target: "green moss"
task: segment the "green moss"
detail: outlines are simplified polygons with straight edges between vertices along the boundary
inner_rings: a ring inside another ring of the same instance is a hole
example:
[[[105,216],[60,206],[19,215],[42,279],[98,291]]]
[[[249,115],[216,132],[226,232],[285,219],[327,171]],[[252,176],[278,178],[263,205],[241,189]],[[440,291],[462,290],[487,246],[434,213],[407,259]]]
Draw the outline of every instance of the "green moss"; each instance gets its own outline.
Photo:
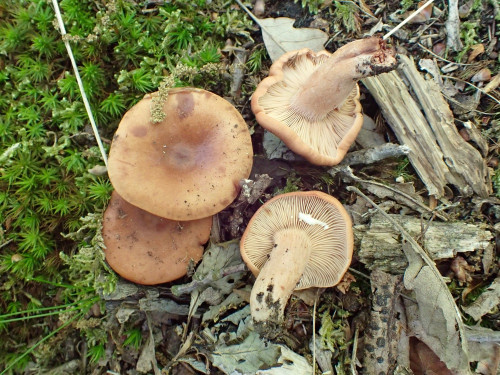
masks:
[[[68,303],[78,304],[97,298],[98,292],[112,290],[116,277],[106,266],[97,234],[100,230],[99,221],[112,189],[109,179],[92,175],[89,171],[103,163],[88,125],[89,121],[61,34],[54,26],[54,13],[51,2],[46,0],[6,0],[1,4],[0,37],[0,185],[0,274],[1,283],[0,315],[15,311],[21,313],[44,306],[57,308],[53,297],[63,298],[65,307]],[[223,1],[173,1],[155,5],[155,9],[143,9],[142,3],[118,0],[60,0],[59,4],[67,33],[65,38],[71,45],[81,77],[102,137],[110,139],[124,113],[146,93],[156,90],[162,80],[180,66],[189,67],[191,73],[175,77],[175,85],[194,85],[223,94],[226,86],[220,74],[207,74],[203,67],[220,66],[221,52],[227,38],[232,38],[237,46],[249,40],[251,22],[243,14]],[[57,321],[39,318],[35,329],[29,329],[34,323],[21,320],[0,324],[14,339],[0,343],[0,363],[15,363],[12,368],[21,368],[29,361],[49,366],[51,360],[44,361],[26,346],[27,342],[33,343],[58,326]],[[80,329],[92,352],[91,359],[98,359],[103,329],[98,327]],[[83,315],[72,313],[68,319],[79,321]],[[57,350],[45,350],[55,356],[59,355]],[[48,345],[53,341],[46,339],[40,347]],[[55,310],[60,315],[64,313],[64,308]],[[80,311],[91,308],[85,303]],[[74,232],[79,235],[61,235]],[[61,331],[54,338],[65,333]]]

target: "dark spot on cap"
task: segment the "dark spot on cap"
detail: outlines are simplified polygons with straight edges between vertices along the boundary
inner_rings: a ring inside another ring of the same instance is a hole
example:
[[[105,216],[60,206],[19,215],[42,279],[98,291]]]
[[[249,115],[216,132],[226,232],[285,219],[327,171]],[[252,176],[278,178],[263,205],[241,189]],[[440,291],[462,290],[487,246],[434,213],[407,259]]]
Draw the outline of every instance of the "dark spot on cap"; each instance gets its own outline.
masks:
[[[272,292],[274,287],[274,285],[272,284],[270,284],[268,285],[266,290],[269,292]]]
[[[235,190],[235,196],[239,195],[240,191],[241,191],[241,187],[239,183],[239,179],[238,181],[233,181],[233,185]]]
[[[178,101],[177,108],[177,113],[179,117],[179,118],[183,119],[192,115],[194,108],[194,101],[193,94],[190,92],[181,92],[176,95]]]
[[[257,294],[256,298],[258,302],[262,302],[264,294],[265,293],[261,292]]]
[[[148,134],[148,129],[144,126],[135,126],[131,129],[131,133],[136,137],[143,137]]]

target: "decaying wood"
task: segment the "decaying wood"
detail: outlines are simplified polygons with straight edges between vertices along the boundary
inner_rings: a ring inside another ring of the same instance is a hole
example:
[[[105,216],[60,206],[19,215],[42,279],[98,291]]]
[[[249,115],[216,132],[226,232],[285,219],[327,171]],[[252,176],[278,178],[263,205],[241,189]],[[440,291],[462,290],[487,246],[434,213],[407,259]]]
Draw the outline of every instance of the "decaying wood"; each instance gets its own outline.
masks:
[[[394,276],[376,269],[371,275],[371,287],[373,295],[372,302],[372,308],[368,325],[364,333],[363,368],[363,374],[389,374],[393,373],[397,363],[399,335],[402,324],[397,321],[399,320],[396,306],[400,293],[403,288],[401,276]]]
[[[447,47],[448,47],[455,51],[460,51],[463,47],[462,43],[460,39],[460,20],[458,7],[460,2],[457,0],[448,0],[448,18],[445,25],[447,33]]]
[[[477,225],[463,222],[442,222],[421,220],[413,216],[389,215],[397,222],[414,238],[418,238],[429,255],[433,260],[453,258],[459,253],[464,253],[486,248],[494,236],[491,232]],[[371,219],[369,226],[361,225],[354,227],[355,236],[359,244],[358,256],[360,261],[365,264],[368,269],[376,269],[395,274],[402,274],[407,267],[408,263],[403,251],[400,239],[401,235],[386,218],[379,214],[375,214]]]
[[[248,49],[240,48],[235,48],[234,51],[235,58],[232,66],[233,70],[232,79],[230,87],[230,97],[235,99],[237,101],[241,98],[241,87],[245,73],[245,66],[249,53]]]
[[[371,205],[382,215],[391,222],[393,226],[400,234],[403,251],[408,261],[408,266],[405,271],[403,279],[403,284],[406,289],[412,291],[416,304],[416,312],[420,320],[420,325],[423,333],[428,336],[430,340],[423,340],[435,353],[439,353],[439,357],[454,374],[470,374],[468,348],[464,325],[460,311],[456,305],[455,301],[434,262],[419,244],[398,222],[394,220],[356,187],[348,186],[347,190],[355,193],[360,196]]]
[[[488,196],[491,190],[487,167],[480,153],[460,136],[454,124],[453,114],[442,96],[438,85],[431,79],[427,80],[420,74],[411,60],[405,56],[400,56],[400,65],[396,71],[364,79],[363,82],[370,91],[379,105],[385,118],[395,133],[400,143],[410,147],[409,160],[427,188],[430,195],[440,197],[444,195],[444,186],[451,183],[463,194],[468,196],[474,193],[483,197]],[[411,95],[404,81],[408,82],[415,97]]]
[[[385,159],[390,158],[403,156],[408,154],[410,150],[407,146],[402,145],[398,145],[391,143],[385,143],[385,144],[378,146],[357,151],[349,152],[340,164],[343,165],[365,165],[372,164]]]

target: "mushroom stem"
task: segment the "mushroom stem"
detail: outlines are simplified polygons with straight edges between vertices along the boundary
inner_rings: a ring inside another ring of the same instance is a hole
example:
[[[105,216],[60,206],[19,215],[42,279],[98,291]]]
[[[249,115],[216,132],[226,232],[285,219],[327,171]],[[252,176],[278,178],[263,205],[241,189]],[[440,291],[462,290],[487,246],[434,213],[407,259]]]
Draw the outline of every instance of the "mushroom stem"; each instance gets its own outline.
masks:
[[[295,96],[290,103],[292,109],[312,120],[320,120],[327,116],[331,111],[340,107],[355,87],[359,79],[389,71],[395,68],[397,64],[393,48],[388,48],[383,40],[377,37],[373,37],[352,42],[340,48],[315,70],[309,78],[307,83]]]
[[[285,229],[278,232],[274,235],[274,246],[269,258],[261,270],[252,289],[250,298],[251,314],[257,329],[268,336],[273,334],[279,327],[283,321],[285,307],[289,298],[301,277],[303,273],[310,256],[312,248],[310,240],[306,233],[301,230],[291,229]]]

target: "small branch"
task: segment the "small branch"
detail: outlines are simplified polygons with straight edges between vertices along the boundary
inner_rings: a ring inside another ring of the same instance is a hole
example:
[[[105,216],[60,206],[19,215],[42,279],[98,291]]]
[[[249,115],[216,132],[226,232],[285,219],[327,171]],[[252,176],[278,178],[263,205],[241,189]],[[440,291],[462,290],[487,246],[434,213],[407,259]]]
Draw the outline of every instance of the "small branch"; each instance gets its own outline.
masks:
[[[371,148],[365,149],[358,151],[349,152],[339,165],[365,165],[372,164],[384,159],[401,156],[408,155],[410,151],[409,147],[405,145],[399,145],[391,143],[387,143],[382,145]]]
[[[360,178],[353,174],[351,169],[348,167],[344,167],[340,169],[341,172],[354,181],[364,184],[372,185],[385,190],[391,193],[395,200],[406,205],[415,210],[422,213],[426,213],[430,215],[434,215],[440,219],[444,221],[448,221],[448,218],[443,214],[433,210],[427,206],[410,195],[391,186],[380,183],[373,181]],[[329,171],[330,175],[340,170],[336,167],[335,167]],[[399,199],[396,197],[400,197]]]
[[[449,0],[448,5],[448,18],[445,25],[447,34],[447,46],[455,51],[460,51],[463,47],[462,43],[460,39],[460,21],[458,7],[458,0]]]

